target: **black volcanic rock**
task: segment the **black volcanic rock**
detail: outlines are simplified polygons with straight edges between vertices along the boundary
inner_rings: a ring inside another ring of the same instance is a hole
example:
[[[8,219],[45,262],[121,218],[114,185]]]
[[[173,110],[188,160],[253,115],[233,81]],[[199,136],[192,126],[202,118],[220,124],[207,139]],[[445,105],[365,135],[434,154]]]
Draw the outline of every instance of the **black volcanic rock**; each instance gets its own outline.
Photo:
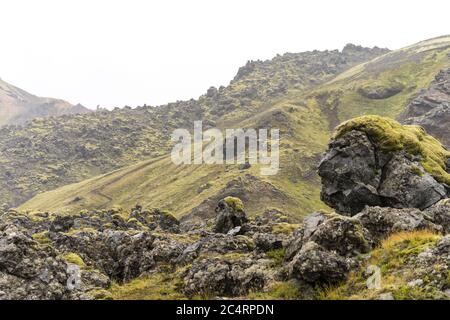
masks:
[[[326,250],[322,247],[314,242],[307,242],[289,264],[289,276],[309,283],[318,284],[335,284],[344,280],[351,269],[351,263],[349,260],[333,251]]]
[[[217,215],[215,224],[214,231],[218,233],[227,233],[234,228],[243,226],[248,220],[246,215],[243,209],[242,203],[240,199],[231,197],[228,197],[220,201],[215,211],[216,211]]]
[[[321,197],[323,201],[340,212],[354,214],[362,210],[366,205],[373,206],[381,205],[382,203],[377,190],[381,182],[381,171],[378,166],[374,148],[367,136],[363,133],[356,131],[340,139],[331,142],[328,151],[319,166],[319,174],[322,178],[322,190]]]
[[[361,211],[367,206],[378,206],[400,208],[414,208],[425,209],[447,197],[447,192],[445,184],[439,182],[432,176],[424,170],[420,161],[420,157],[411,155],[401,150],[389,152],[382,151],[371,141],[371,137],[360,131],[355,130],[347,133],[341,137],[332,141],[326,154],[319,166],[319,174],[322,179],[322,187],[321,197],[323,201],[341,213],[349,215],[353,215]]]
[[[282,266],[284,250],[291,239],[290,230],[298,227],[297,223],[290,226],[289,219],[280,212],[270,211],[260,219],[248,221],[243,210],[243,203],[237,198],[228,197],[220,202],[218,211],[230,219],[223,226],[240,228],[239,232],[218,233],[214,232],[215,219],[207,220],[205,226],[184,232],[178,229],[178,220],[157,209],[145,209],[138,205],[130,211],[117,208],[108,210],[82,211],[73,215],[38,212],[26,214],[0,207],[0,299],[90,299],[109,296],[112,282],[121,285],[137,278],[156,274],[175,278],[181,283],[177,291],[187,297],[202,295],[235,296],[247,294],[251,291],[259,291],[274,281]]]
[[[78,266],[72,266],[60,258],[55,250],[47,246],[40,246],[29,234],[28,230],[12,223],[0,224],[0,300],[35,299],[77,299],[84,298],[82,291],[77,288],[76,278],[71,279],[73,268]]]

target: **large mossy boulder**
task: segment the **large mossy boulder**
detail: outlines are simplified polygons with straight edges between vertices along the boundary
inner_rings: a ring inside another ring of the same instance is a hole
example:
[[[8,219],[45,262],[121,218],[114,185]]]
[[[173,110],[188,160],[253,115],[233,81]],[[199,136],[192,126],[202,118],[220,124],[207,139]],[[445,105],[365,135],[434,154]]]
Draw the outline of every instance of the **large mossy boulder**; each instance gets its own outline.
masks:
[[[449,193],[450,177],[448,166],[450,154],[436,139],[426,133],[424,129],[418,126],[403,126],[394,120],[378,116],[364,116],[346,122],[338,127],[329,146],[327,153],[319,165],[319,174],[322,179],[323,186],[321,196],[323,201],[341,213],[349,215],[353,215],[361,211],[367,206],[375,206],[401,208],[418,208],[423,210],[448,197]]]
[[[306,243],[298,253],[294,257],[288,266],[289,277],[304,281],[313,284],[336,284],[346,279],[348,273],[351,269],[351,260],[339,255],[336,252],[327,250],[321,246],[314,242],[311,241]]]
[[[272,278],[272,274],[269,269],[269,264],[267,260],[259,260],[247,255],[232,255],[228,254],[220,257],[201,259],[195,261],[190,269],[186,272],[183,280],[184,286],[183,291],[189,298],[199,294],[201,297],[220,296],[234,296],[245,295],[252,291],[261,291]]]

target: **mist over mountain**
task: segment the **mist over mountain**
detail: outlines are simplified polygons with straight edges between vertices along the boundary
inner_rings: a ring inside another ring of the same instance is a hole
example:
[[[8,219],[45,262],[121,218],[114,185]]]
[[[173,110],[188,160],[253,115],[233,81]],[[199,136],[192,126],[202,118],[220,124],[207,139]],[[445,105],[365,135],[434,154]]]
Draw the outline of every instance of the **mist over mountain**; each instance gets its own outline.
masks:
[[[51,98],[44,98],[35,96],[0,79],[0,126],[10,124],[23,124],[29,120],[36,118],[40,118],[70,114],[78,114],[90,112],[90,110],[79,104],[73,105],[63,100]]]

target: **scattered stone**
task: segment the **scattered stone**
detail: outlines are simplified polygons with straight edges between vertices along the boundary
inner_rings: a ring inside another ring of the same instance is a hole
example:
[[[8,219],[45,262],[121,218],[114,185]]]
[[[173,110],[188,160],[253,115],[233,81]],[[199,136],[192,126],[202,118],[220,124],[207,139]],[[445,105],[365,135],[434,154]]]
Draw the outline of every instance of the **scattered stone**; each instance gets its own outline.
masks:
[[[422,279],[416,279],[414,280],[409,282],[406,284],[410,287],[422,286],[424,282]]]
[[[289,264],[289,277],[303,280],[309,283],[318,284],[335,284],[346,279],[348,273],[351,267],[351,263],[345,258],[331,251],[328,251],[314,242],[311,241],[306,243]]]

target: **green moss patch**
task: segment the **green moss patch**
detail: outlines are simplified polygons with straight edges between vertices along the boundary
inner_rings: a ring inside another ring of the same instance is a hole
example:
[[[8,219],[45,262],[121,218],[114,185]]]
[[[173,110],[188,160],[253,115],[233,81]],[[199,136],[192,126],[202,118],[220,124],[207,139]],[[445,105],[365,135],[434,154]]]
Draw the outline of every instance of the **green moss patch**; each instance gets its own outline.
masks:
[[[232,197],[226,197],[224,200],[227,205],[228,205],[236,211],[240,211],[243,212],[244,210],[244,206],[242,200],[238,199],[240,198]]]
[[[275,233],[290,234],[296,230],[300,227],[300,224],[294,224],[282,222],[273,226],[272,231]]]
[[[78,254],[74,253],[68,253],[60,257],[66,261],[66,262],[77,265],[78,266],[82,269],[86,269],[87,267],[84,261]]]
[[[271,250],[266,253],[267,257],[273,260],[272,266],[275,267],[280,267],[283,263],[285,256],[285,250],[286,249],[283,248],[279,249]]]
[[[45,232],[36,233],[32,235],[33,240],[37,241],[40,244],[44,245],[49,244],[51,243],[51,239],[48,237],[48,233],[47,231],[43,231]]]
[[[302,295],[300,290],[298,286],[295,282],[290,281],[288,282],[278,282],[271,285],[266,291],[260,292],[253,292],[249,294],[246,298],[252,300],[297,300],[302,299]]]

